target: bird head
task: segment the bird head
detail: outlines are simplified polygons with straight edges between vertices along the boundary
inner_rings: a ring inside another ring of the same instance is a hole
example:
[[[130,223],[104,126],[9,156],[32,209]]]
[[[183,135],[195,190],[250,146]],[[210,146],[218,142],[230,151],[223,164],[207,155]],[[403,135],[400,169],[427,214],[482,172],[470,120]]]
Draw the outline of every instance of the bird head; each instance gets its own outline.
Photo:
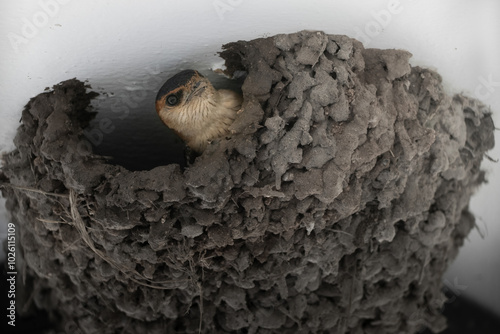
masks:
[[[228,127],[233,121],[237,111],[241,105],[241,96],[234,92],[226,90],[216,90],[208,79],[195,70],[185,70],[178,73],[166,81],[160,89],[156,98],[156,110],[161,120],[181,138],[189,147],[198,152],[202,152],[209,141],[222,136],[228,132]]]
[[[195,117],[197,112],[204,109],[204,105],[211,102],[216,91],[208,79],[195,70],[185,70],[178,73],[166,81],[160,89],[156,98],[156,110],[163,122],[168,126],[175,129],[178,124],[171,124],[176,120],[188,119],[191,120]]]

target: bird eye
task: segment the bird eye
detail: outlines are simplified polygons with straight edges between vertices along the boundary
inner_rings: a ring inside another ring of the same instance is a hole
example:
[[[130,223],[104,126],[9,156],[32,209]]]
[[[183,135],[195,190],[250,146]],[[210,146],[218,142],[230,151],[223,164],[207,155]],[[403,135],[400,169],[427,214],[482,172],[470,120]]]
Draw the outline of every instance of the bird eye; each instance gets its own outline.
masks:
[[[173,106],[177,104],[178,103],[178,99],[177,96],[173,95],[169,95],[166,99],[166,103],[167,101],[168,105]]]

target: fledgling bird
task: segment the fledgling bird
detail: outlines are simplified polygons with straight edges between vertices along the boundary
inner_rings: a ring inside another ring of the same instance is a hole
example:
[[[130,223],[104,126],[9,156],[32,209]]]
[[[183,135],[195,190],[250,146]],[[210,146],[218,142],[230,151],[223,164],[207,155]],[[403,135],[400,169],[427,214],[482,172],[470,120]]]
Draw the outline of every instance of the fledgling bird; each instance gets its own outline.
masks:
[[[199,153],[203,152],[210,141],[228,135],[229,129],[242,105],[243,100],[241,95],[231,90],[223,89],[216,90],[208,79],[195,70],[185,70],[178,73],[166,81],[160,89],[156,98],[156,110],[163,123],[173,130],[191,149]]]

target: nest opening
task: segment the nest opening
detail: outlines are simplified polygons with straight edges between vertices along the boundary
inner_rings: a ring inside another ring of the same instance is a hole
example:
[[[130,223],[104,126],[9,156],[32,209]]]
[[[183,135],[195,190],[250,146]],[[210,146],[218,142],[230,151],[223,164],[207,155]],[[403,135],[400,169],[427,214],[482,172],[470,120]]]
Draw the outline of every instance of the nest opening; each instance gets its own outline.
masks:
[[[87,113],[92,119],[87,122],[82,123],[84,136],[91,145],[94,154],[102,156],[109,164],[121,166],[130,171],[146,171],[161,166],[172,164],[178,164],[183,171],[187,166],[185,144],[175,133],[161,122],[153,106],[155,91],[145,91],[140,97],[139,102],[134,102],[134,97],[117,94],[96,93],[92,105],[92,110],[97,111]],[[247,71],[242,66],[235,63],[237,59],[227,54],[223,55],[232,57],[231,60],[226,60],[226,71],[218,70],[211,72],[203,72],[210,80],[216,89],[230,89],[240,93]],[[156,81],[162,83],[158,76],[154,76]],[[133,103],[138,104],[132,108]]]

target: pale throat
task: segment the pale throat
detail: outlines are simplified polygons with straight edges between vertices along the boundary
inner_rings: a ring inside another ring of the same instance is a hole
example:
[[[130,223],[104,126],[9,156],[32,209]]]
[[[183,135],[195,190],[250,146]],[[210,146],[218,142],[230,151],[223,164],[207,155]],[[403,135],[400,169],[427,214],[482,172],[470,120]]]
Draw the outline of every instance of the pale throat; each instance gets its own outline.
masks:
[[[207,137],[210,137],[213,131],[210,127],[217,126],[221,121],[225,122],[224,118],[227,118],[225,108],[218,103],[220,99],[218,90],[202,96],[193,97],[189,103],[178,110],[167,113],[166,118],[169,125],[176,130],[181,137],[188,142],[195,138],[206,137],[202,135],[205,132]]]

